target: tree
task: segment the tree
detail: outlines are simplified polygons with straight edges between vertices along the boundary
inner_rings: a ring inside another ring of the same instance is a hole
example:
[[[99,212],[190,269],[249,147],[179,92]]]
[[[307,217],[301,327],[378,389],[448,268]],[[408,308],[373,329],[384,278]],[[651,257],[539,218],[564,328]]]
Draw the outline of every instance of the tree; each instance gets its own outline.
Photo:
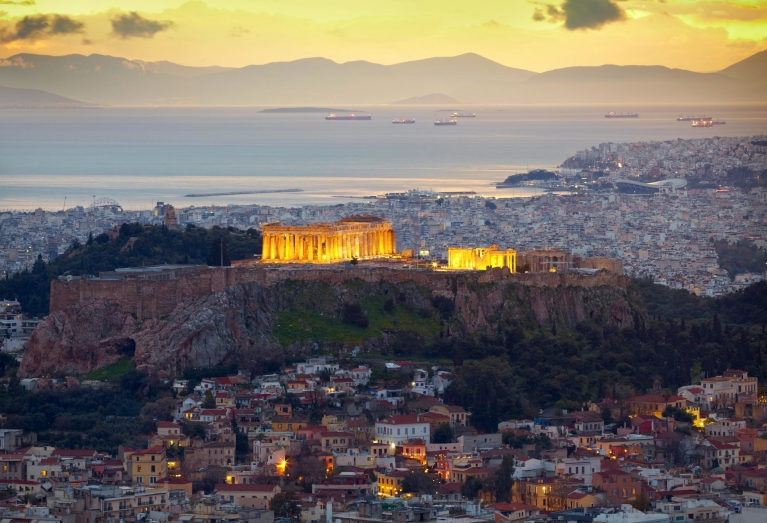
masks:
[[[507,454],[503,459],[501,464],[495,472],[495,497],[497,502],[510,502],[513,483],[514,465],[513,467],[514,460],[513,456]]]
[[[228,244],[222,237],[217,239],[212,240],[210,244],[210,250],[205,263],[209,266],[215,266],[219,267],[224,266],[231,266],[228,250]]]
[[[646,512],[652,509],[652,505],[651,502],[645,493],[640,491],[634,500],[629,502],[635,509],[644,512]]]
[[[210,409],[215,408],[215,400],[210,390],[205,393],[204,399],[202,404],[203,408]]]
[[[434,494],[437,489],[437,482],[433,476],[422,472],[410,472],[403,478],[402,489],[404,493],[411,493],[419,495],[424,494]]]
[[[248,438],[247,433],[243,433],[239,428],[234,417],[231,423],[232,432],[235,436],[236,444],[235,450],[236,454],[236,459],[240,461],[244,460],[250,451]]]
[[[449,443],[453,442],[454,433],[452,429],[448,423],[441,423],[436,428],[432,437],[432,443]]]
[[[465,498],[470,499],[476,499],[483,486],[482,481],[473,476],[471,476],[462,484],[461,489],[461,493]]]
[[[270,505],[270,509],[274,511],[275,518],[289,518],[292,520],[298,520],[301,512],[301,508],[293,491],[288,491],[286,492],[278,493],[273,498]]]
[[[367,316],[359,304],[345,304],[343,307],[341,320],[344,323],[362,328],[367,328],[369,325],[369,321]]]

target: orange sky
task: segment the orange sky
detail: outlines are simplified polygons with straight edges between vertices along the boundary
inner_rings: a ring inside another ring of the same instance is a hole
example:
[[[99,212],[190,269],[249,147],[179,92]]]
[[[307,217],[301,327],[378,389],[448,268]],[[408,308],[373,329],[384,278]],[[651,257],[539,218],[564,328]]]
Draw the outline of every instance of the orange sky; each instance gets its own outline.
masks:
[[[700,71],[716,71],[767,47],[767,11],[765,0],[559,0],[555,1],[493,0],[251,0],[0,0],[0,57],[26,52],[44,54],[97,53],[151,61],[167,60],[188,65],[240,66],[318,56],[341,62],[353,60],[392,63],[434,56],[446,56],[475,52],[506,65],[537,71],[576,65],[627,64],[657,64]]]

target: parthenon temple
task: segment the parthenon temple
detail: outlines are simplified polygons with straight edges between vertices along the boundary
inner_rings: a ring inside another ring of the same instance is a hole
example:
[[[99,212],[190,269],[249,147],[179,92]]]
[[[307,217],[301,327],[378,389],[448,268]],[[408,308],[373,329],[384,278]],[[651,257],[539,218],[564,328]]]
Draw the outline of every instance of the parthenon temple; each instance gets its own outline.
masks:
[[[486,248],[466,248],[448,247],[448,268],[452,269],[475,270],[485,270],[489,268],[508,268],[511,273],[515,273],[517,256],[516,250],[512,249],[501,250],[496,244]]]
[[[395,237],[391,224],[380,218],[369,216],[350,216],[337,222],[329,223],[318,223],[305,226],[285,226],[279,223],[262,225],[263,242],[262,263],[332,263],[357,259],[361,260],[391,257],[396,254]]]

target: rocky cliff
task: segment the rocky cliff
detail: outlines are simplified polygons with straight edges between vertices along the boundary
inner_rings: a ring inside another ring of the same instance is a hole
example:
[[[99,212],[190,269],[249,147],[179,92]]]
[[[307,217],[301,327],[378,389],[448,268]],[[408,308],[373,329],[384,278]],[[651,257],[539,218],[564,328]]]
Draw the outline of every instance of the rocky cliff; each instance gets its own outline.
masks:
[[[22,377],[62,374],[82,374],[112,363],[124,355],[132,355],[139,369],[162,376],[176,375],[187,367],[204,367],[236,361],[249,363],[309,352],[316,342],[337,347],[388,350],[402,321],[371,322],[371,327],[352,329],[353,338],[337,335],[332,327],[342,326],[339,319],[346,304],[358,304],[373,318],[375,305],[390,300],[402,318],[417,318],[415,326],[426,338],[446,335],[462,337],[478,333],[493,333],[513,321],[569,329],[585,319],[620,328],[631,327],[637,310],[627,292],[625,278],[602,271],[594,275],[510,275],[492,271],[472,273],[413,273],[367,269],[358,272],[312,271],[285,272],[260,281],[240,281],[215,294],[181,300],[168,315],[143,319],[117,301],[102,298],[86,298],[51,314],[32,335],[18,375]],[[444,315],[435,309],[437,295],[455,305],[452,314]]]

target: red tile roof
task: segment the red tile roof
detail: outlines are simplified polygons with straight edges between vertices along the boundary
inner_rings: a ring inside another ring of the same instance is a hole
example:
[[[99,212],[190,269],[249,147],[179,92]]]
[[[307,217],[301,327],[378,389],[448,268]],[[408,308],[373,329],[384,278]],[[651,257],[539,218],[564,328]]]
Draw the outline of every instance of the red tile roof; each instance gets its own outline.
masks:
[[[394,415],[379,422],[388,425],[401,425],[408,424],[427,423],[419,421],[417,415]]]
[[[278,487],[277,485],[255,484],[218,484],[214,487],[216,492],[273,492]]]

